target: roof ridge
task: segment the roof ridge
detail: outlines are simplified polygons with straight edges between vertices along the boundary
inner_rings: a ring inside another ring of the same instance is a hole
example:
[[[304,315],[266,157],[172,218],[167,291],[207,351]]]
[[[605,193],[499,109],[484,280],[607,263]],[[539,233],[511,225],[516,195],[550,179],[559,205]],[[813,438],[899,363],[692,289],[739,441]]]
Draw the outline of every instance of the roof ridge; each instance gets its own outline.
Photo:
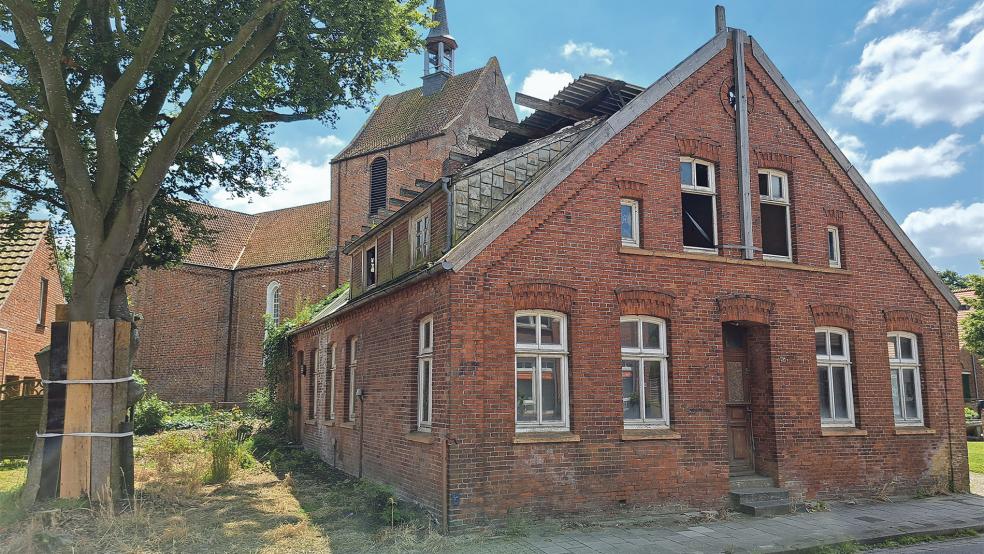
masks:
[[[250,215],[259,216],[264,215],[307,207],[308,207],[320,204],[328,204],[332,201],[329,199],[327,200],[308,202],[301,204],[260,212]]]

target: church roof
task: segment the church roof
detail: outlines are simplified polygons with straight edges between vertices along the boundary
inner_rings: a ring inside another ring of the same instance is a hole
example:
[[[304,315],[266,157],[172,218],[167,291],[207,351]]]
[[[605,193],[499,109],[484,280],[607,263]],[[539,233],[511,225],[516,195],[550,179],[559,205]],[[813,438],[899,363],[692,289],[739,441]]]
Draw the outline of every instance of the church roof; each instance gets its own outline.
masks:
[[[385,96],[355,138],[333,160],[340,161],[403,144],[417,141],[441,134],[455,118],[459,116],[468,100],[477,89],[483,74],[498,67],[498,61],[493,56],[484,67],[450,77],[439,92],[424,96],[422,86],[393,95]]]
[[[6,300],[37,247],[45,237],[48,231],[49,225],[47,221],[37,221],[31,220],[26,222],[17,236],[8,236],[6,232],[8,229],[8,225],[0,225],[0,305]]]
[[[184,263],[224,269],[240,269],[288,263],[327,257],[331,247],[329,234],[330,202],[326,201],[255,214],[248,214],[193,202],[192,209],[209,216],[204,225],[214,231],[214,244],[196,244],[185,258]]]

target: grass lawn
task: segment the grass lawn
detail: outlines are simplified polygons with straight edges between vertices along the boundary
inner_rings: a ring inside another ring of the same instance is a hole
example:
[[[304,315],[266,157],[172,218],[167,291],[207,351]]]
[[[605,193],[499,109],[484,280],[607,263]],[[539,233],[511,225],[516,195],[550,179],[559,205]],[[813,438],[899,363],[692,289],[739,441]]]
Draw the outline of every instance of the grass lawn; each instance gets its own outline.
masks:
[[[968,453],[970,470],[971,472],[984,474],[984,441],[977,441],[975,442],[968,442]]]

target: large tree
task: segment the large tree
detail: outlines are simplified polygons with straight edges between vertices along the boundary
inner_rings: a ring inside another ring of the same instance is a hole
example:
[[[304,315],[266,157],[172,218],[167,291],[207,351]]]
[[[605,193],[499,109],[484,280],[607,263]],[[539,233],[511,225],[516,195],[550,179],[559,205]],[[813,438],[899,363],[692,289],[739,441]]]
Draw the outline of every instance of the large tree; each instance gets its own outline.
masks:
[[[79,320],[127,316],[125,284],[140,267],[164,265],[178,260],[192,242],[208,238],[201,217],[188,208],[187,200],[199,200],[216,185],[236,195],[266,193],[280,173],[270,137],[273,124],[311,119],[332,123],[340,107],[366,106],[380,80],[397,75],[397,64],[419,46],[419,26],[426,23],[417,0],[0,0],[0,192],[15,204],[7,218],[21,219],[40,206],[62,215],[73,230],[75,242],[70,319]]]
[[[973,274],[966,276],[968,286],[973,289],[975,298],[968,301],[968,304],[973,311],[963,320],[963,337],[966,348],[978,356],[984,357],[984,260],[980,261],[982,273],[978,275]]]

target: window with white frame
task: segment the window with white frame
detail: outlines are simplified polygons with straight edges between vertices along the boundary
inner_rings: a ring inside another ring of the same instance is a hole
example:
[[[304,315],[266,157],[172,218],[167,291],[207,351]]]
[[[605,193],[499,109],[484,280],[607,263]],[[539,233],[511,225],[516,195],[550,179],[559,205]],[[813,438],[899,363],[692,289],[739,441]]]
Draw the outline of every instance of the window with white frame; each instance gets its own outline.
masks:
[[[411,218],[410,226],[411,246],[411,266],[427,259],[429,252],[431,233],[431,218],[430,209],[427,208]]]
[[[840,232],[838,226],[828,226],[827,231],[828,259],[829,266],[835,268],[842,268],[840,238]]]
[[[346,399],[347,421],[355,421],[355,397],[356,391],[355,386],[355,382],[357,359],[357,347],[358,339],[353,336],[349,341],[349,354],[348,375],[346,381],[345,393],[347,397]]]
[[[365,249],[364,252],[363,275],[366,289],[370,288],[376,285],[377,281],[377,248],[375,243],[374,245]]]
[[[321,367],[321,359],[319,350],[315,348],[310,354],[307,373],[308,381],[308,395],[307,418],[309,421],[315,419],[316,415],[317,380]]]
[[[634,316],[620,318],[621,369],[623,412],[623,420],[626,428],[664,427],[669,425],[667,349],[666,324],[662,319],[648,317]]]
[[[417,428],[421,431],[430,431],[432,418],[432,387],[433,347],[433,318],[429,316],[420,321],[419,328],[418,369],[417,414]]]
[[[620,227],[621,241],[622,245],[636,247],[641,246],[640,233],[640,223],[639,204],[638,200],[624,198],[620,200]]]
[[[566,316],[560,313],[543,311],[520,311],[515,314],[516,427],[517,431],[568,430],[567,343]]]
[[[266,313],[274,326],[279,325],[281,316],[281,285],[275,281],[268,284],[266,299]]]
[[[682,191],[682,223],[683,245],[685,250],[712,253],[717,253],[717,225],[715,172],[713,163],[691,158],[680,158],[680,175]]]
[[[825,327],[815,329],[815,339],[821,424],[825,426],[853,426],[855,421],[854,416],[852,385],[852,372],[848,332],[842,329]]]
[[[892,332],[887,335],[888,352],[892,384],[893,409],[896,425],[923,425],[923,415],[918,347],[918,340],[915,334],[902,332]]]
[[[760,217],[761,239],[763,258],[786,261],[791,261],[791,238],[788,178],[785,173],[773,170],[763,170],[758,173],[760,200]]]
[[[327,389],[325,393],[326,408],[323,416],[330,420],[335,420],[335,387],[336,365],[336,346],[333,342],[328,348],[327,354],[328,358],[326,372],[327,370],[326,379]]]

